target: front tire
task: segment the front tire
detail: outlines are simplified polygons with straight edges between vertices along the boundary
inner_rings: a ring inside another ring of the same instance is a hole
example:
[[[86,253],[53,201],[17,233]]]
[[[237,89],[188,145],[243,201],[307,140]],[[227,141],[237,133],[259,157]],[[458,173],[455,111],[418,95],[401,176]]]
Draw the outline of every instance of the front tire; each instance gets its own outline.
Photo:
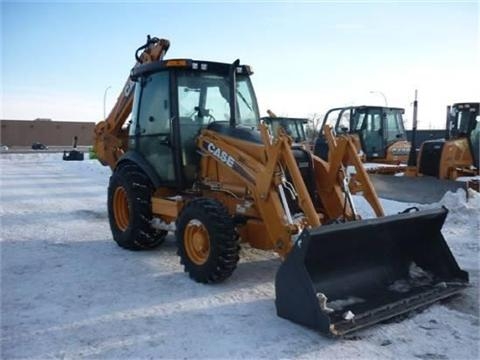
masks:
[[[108,191],[108,212],[110,225],[114,240],[120,247],[131,250],[153,249],[160,245],[164,240],[167,234],[167,231],[157,231],[151,227],[152,214],[151,205],[151,197],[153,193],[153,186],[148,178],[138,166],[134,164],[122,165],[115,170],[110,179]]]
[[[218,201],[206,198],[198,198],[189,202],[178,217],[176,224],[176,240],[181,263],[191,278],[200,283],[211,283],[223,281],[231,275],[235,269],[239,259],[239,246],[235,234],[233,221],[225,207]]]

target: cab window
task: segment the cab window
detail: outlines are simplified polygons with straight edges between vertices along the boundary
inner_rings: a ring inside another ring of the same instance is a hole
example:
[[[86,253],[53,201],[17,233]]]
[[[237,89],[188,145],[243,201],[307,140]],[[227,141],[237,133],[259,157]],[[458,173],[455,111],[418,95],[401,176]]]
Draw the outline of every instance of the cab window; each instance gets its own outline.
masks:
[[[144,79],[142,93],[142,99],[138,115],[139,127],[140,135],[167,134],[170,132],[170,117],[169,94],[169,82],[168,73],[164,72],[159,72]]]
[[[403,121],[401,113],[396,111],[392,111],[385,114],[386,118],[386,130],[387,142],[393,142],[404,138],[404,134]]]

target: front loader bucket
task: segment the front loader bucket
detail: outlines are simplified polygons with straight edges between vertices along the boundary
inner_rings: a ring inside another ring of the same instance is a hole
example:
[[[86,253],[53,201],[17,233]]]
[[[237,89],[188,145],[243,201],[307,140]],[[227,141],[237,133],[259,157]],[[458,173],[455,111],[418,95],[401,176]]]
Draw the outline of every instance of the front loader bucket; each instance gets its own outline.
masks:
[[[342,335],[429,304],[458,292],[468,285],[468,273],[460,269],[441,233],[441,229],[448,211],[444,208],[411,213],[406,213],[385,217],[324,226],[303,232],[279,269],[275,281],[277,314],[282,317],[331,335]]]

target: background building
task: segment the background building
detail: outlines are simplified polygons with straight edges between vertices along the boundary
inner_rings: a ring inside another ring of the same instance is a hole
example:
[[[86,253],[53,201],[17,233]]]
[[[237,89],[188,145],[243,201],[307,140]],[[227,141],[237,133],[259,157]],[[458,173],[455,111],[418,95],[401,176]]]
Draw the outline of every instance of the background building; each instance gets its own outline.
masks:
[[[0,143],[9,147],[24,146],[30,147],[33,143],[38,142],[48,146],[72,146],[74,136],[78,136],[78,146],[91,146],[93,142],[95,122],[89,122],[52,121],[51,119],[21,120],[1,120],[0,122]]]

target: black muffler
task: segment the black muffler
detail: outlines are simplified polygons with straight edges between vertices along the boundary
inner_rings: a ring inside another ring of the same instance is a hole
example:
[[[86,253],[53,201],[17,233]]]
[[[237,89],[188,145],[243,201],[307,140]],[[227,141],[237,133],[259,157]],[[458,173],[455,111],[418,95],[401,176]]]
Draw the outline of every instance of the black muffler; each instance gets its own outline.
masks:
[[[279,269],[275,281],[277,314],[282,317],[331,335],[342,335],[418,308],[455,294],[468,285],[468,273],[460,269],[441,232],[448,210],[442,208],[411,213],[406,213],[385,217],[323,226],[303,232]]]

